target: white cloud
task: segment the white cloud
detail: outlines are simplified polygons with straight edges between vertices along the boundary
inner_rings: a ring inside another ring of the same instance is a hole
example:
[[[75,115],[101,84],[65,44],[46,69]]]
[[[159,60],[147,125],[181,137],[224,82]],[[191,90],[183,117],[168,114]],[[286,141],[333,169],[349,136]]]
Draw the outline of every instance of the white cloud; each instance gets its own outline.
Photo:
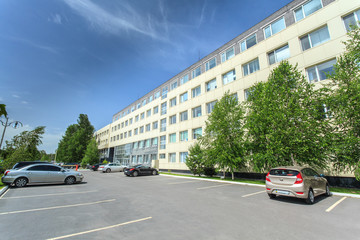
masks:
[[[12,97],[16,98],[20,98],[21,97],[15,94],[13,94]]]
[[[60,24],[61,26],[62,22],[62,18],[61,15],[57,14],[53,15],[52,14],[51,18],[47,19],[50,21],[54,22],[56,24]]]
[[[28,102],[26,101],[21,101],[22,104],[28,104]]]

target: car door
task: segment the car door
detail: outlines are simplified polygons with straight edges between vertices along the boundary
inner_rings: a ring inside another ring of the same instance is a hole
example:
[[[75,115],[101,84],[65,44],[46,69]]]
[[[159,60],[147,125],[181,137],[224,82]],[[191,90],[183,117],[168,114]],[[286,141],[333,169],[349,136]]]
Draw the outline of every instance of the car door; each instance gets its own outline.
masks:
[[[65,178],[65,172],[62,172],[60,167],[48,165],[46,167],[48,171],[48,179],[47,177],[46,182],[64,182]]]
[[[309,169],[309,172],[310,170],[312,176],[314,176],[314,186],[315,184],[314,188],[316,189],[314,189],[315,195],[323,194],[325,192],[325,188],[323,178],[321,177],[320,176],[317,172],[312,169]]]
[[[31,182],[36,183],[45,182],[48,176],[48,170],[46,169],[46,165],[37,165],[35,166],[29,167],[26,172],[27,172],[27,175],[30,181]]]
[[[121,168],[120,164],[116,163],[114,163],[112,167],[112,171],[120,171],[121,169]]]

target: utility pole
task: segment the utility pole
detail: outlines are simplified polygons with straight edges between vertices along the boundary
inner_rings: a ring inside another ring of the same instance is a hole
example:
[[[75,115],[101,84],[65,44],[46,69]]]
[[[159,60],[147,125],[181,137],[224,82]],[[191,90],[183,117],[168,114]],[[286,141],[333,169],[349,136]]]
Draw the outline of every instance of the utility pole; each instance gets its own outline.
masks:
[[[23,124],[19,121],[15,121],[8,123],[9,119],[6,115],[5,119],[6,118],[5,124],[1,119],[0,121],[3,126],[4,126],[4,128],[1,139],[0,146],[0,151],[1,149],[1,148],[3,141],[6,130],[7,127],[13,125],[11,126],[15,129],[19,127],[20,125],[22,128]]]

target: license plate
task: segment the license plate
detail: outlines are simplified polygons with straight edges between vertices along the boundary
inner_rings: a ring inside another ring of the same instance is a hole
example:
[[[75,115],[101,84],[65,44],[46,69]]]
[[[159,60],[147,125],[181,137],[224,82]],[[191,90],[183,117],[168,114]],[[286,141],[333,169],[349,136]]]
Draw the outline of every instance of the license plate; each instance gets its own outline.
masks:
[[[277,190],[275,190],[275,193],[285,195],[289,195],[289,191]]]

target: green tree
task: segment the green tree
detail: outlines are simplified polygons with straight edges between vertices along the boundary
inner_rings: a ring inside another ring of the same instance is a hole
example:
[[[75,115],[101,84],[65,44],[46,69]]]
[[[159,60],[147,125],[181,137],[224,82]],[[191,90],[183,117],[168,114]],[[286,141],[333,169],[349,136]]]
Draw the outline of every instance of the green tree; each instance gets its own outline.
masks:
[[[61,161],[66,163],[75,162],[81,162],[85,154],[86,148],[93,136],[95,130],[88,119],[87,114],[80,114],[78,119],[77,124],[73,124],[68,127],[63,137],[60,141],[58,145],[57,156],[57,161]]]
[[[317,90],[312,86],[298,70],[286,61],[282,61],[270,74],[267,82],[259,82],[250,89],[250,95],[246,103],[249,111],[248,113],[246,127],[248,131],[248,136],[249,142],[248,149],[251,153],[249,156],[253,169],[257,171],[263,172],[272,167],[284,165],[301,165],[308,164],[315,167],[326,167],[327,165],[329,146],[331,139],[327,133],[332,131],[328,118],[324,117],[324,104],[326,104],[326,99],[323,95],[323,89]]]
[[[213,110],[206,121],[205,131],[204,136],[200,138],[201,144],[205,148],[206,158],[215,166],[225,171],[229,171],[232,173],[232,177],[234,180],[234,172],[245,166],[246,163],[245,158],[246,150],[244,132],[244,118],[245,112],[242,105],[238,101],[236,96],[230,95],[228,91],[215,105]]]
[[[204,168],[206,163],[206,160],[204,150],[203,150],[198,142],[197,141],[194,145],[190,146],[189,150],[189,154],[186,159],[186,164],[190,171],[195,175],[201,176],[204,172]]]
[[[91,165],[95,164],[99,162],[99,152],[95,138],[92,138],[87,146],[87,147],[84,158],[82,159],[81,166],[84,167],[88,164]]]
[[[352,31],[348,32],[348,40],[344,42],[346,50],[337,60],[335,67],[335,71],[333,75],[331,75],[332,83],[330,86],[334,93],[330,96],[330,106],[332,110],[332,115],[336,128],[334,142],[335,167],[339,170],[355,170],[355,175],[359,181],[360,179],[360,29],[355,27]]]
[[[7,116],[6,105],[4,104],[0,104],[0,117],[4,115],[6,117]]]

